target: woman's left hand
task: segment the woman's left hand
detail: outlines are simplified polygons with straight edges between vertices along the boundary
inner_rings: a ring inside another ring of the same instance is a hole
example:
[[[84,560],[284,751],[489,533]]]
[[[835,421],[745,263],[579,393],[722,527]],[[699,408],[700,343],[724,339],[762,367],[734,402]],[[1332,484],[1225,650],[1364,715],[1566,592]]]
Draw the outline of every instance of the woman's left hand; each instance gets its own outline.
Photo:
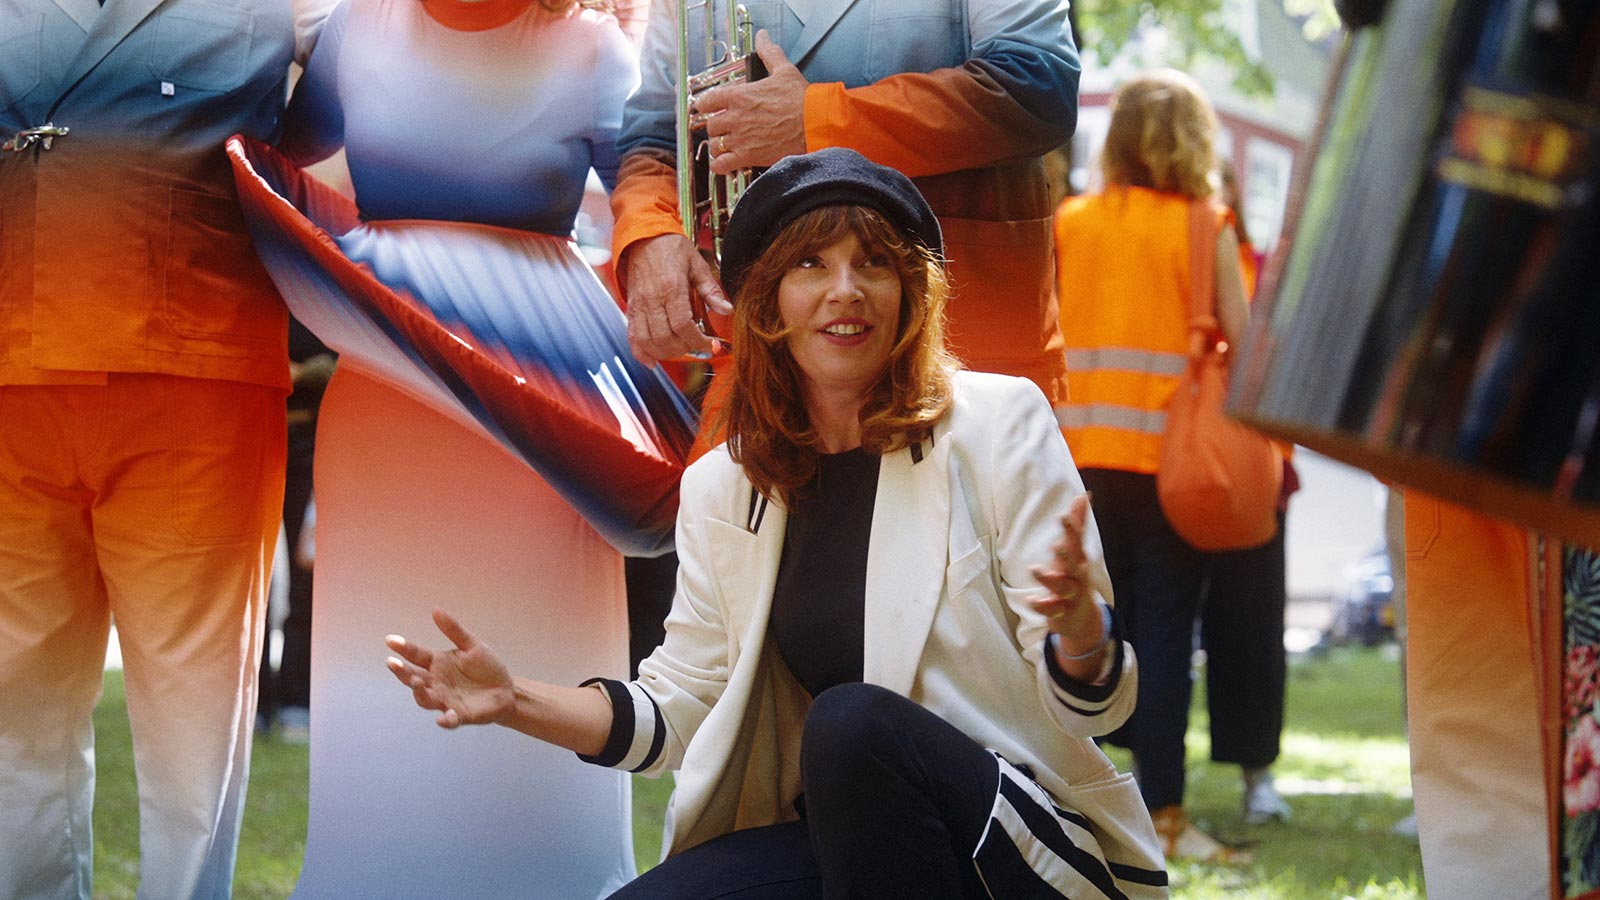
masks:
[[[415,702],[422,708],[437,711],[436,722],[442,728],[453,729],[465,724],[495,724],[513,710],[515,694],[512,676],[498,656],[447,612],[436,609],[433,613],[434,622],[455,647],[448,650],[434,650],[412,642],[399,635],[386,636],[386,645],[397,655],[387,658],[387,667],[401,683],[412,690]]]
[[[1053,547],[1053,557],[1050,566],[1033,566],[1031,571],[1035,579],[1052,593],[1048,596],[1029,600],[1034,609],[1045,616],[1050,631],[1060,636],[1058,647],[1063,656],[1078,656],[1091,652],[1105,641],[1104,626],[1097,599],[1089,587],[1088,560],[1084,547],[1090,501],[1086,493],[1075,498],[1068,512],[1061,520],[1064,535]]]

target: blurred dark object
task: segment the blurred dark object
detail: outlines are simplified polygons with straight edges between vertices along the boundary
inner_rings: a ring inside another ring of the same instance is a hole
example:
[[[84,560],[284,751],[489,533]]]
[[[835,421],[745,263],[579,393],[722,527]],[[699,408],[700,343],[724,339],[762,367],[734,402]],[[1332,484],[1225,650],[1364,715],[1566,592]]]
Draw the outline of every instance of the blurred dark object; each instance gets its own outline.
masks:
[[[311,415],[301,418],[313,420],[336,364],[336,355],[299,320],[290,316],[288,343],[293,389],[287,403],[289,410],[309,410]]]
[[[1290,251],[1265,273],[1259,311],[1234,371],[1230,411],[1257,427],[1402,484],[1591,546],[1600,541],[1600,225],[1600,3],[1563,0],[1445,2],[1392,0],[1380,26],[1351,35],[1319,138],[1320,151],[1299,205]]]
[[[313,492],[315,445],[318,412],[327,384],[336,366],[336,354],[297,319],[290,316],[288,344],[293,390],[287,401],[287,438],[283,519],[288,551],[287,582],[287,608],[281,626],[281,641],[278,665],[275,669],[265,641],[259,670],[258,721],[263,732],[276,728],[279,738],[304,743],[309,731],[310,676],[313,575],[311,555],[315,522]]]
[[[1332,613],[1326,639],[1332,645],[1358,644],[1370,647],[1395,640],[1396,619],[1393,594],[1395,586],[1386,545],[1380,542],[1375,548],[1346,567],[1342,586],[1332,600]]]
[[[1388,4],[1388,0],[1335,0],[1334,6],[1345,28],[1351,30],[1376,25],[1381,19]]]

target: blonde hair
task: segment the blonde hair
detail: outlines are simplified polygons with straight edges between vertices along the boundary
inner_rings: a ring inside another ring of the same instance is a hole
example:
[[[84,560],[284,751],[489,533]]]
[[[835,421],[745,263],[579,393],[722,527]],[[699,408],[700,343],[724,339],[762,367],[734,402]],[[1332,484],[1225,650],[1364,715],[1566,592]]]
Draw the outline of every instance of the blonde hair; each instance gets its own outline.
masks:
[[[1218,125],[1214,109],[1200,87],[1190,76],[1172,69],[1161,69],[1138,74],[1118,88],[1112,99],[1112,113],[1101,158],[1101,168],[1108,186],[1136,186],[1203,199],[1214,194],[1215,140]]]
[[[797,261],[852,233],[867,247],[884,247],[899,272],[902,293],[897,336],[883,375],[861,409],[862,448],[882,455],[924,439],[952,402],[952,374],[960,365],[946,348],[944,325],[948,287],[942,263],[927,247],[908,240],[876,211],[860,206],[828,206],[805,213],[787,225],[750,268],[735,299],[733,338],[734,383],[722,415],[729,452],[759,492],[793,505],[818,468],[816,438],[803,402],[799,371],[786,343],[791,330],[783,325],[776,298],[783,276]]]

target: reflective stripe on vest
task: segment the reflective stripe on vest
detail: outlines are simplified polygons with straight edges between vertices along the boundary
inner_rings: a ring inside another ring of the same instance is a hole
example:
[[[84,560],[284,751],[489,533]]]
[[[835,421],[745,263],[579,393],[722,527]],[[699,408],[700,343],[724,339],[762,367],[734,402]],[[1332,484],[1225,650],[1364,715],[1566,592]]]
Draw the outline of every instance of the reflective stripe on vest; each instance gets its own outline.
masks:
[[[1101,348],[1070,348],[1066,350],[1067,366],[1072,372],[1083,373],[1097,369],[1132,371],[1175,377],[1182,376],[1189,357],[1182,353],[1115,347]]]
[[[1160,436],[1164,431],[1167,414],[1161,410],[1152,411],[1110,404],[1069,404],[1055,408],[1056,419],[1061,427],[1071,429],[1102,427],[1133,431]]]
[[[1188,364],[1188,357],[1181,353],[1122,347],[1072,348],[1066,351],[1069,372],[1077,376],[1089,375],[1096,371],[1115,371],[1175,379],[1181,376]],[[1095,401],[1094,397],[1085,397],[1090,402],[1065,404],[1055,408],[1057,421],[1065,429],[1110,428],[1159,436],[1164,432],[1166,414],[1164,410]]]

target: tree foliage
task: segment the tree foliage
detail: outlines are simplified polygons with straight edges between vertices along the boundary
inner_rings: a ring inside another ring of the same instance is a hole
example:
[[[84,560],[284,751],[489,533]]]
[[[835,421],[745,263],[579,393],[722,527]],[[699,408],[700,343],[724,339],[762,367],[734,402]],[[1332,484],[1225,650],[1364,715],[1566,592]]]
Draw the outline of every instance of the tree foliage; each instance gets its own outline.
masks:
[[[1136,42],[1144,49],[1142,63],[1188,69],[1201,59],[1216,61],[1233,71],[1235,88],[1249,94],[1265,95],[1273,92],[1273,75],[1260,59],[1251,59],[1234,25],[1230,25],[1223,0],[1078,0],[1074,6],[1081,44],[1102,60],[1111,60]],[[1290,17],[1299,22],[1308,39],[1319,40],[1339,24],[1331,0],[1276,0]]]

